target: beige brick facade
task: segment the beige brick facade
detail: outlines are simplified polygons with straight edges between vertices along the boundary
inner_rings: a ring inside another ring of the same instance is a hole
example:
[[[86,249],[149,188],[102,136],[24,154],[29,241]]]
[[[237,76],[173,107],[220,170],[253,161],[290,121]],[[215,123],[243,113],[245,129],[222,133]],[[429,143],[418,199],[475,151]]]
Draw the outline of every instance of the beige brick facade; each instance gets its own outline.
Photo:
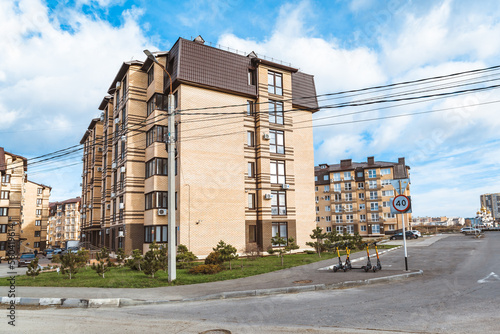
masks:
[[[364,237],[377,237],[387,234],[392,234],[396,231],[402,229],[402,215],[391,214],[390,205],[391,198],[398,195],[389,181],[393,179],[408,178],[410,167],[406,166],[404,158],[400,158],[398,163],[375,161],[373,157],[369,157],[366,163],[354,163],[350,160],[342,160],[340,164],[331,165],[321,164],[315,168],[316,201],[316,218],[317,226],[321,227],[324,232],[336,231],[340,233],[347,232],[351,234],[357,232]],[[407,212],[404,216],[406,228],[410,225],[412,215]],[[403,195],[410,196],[410,187],[409,185]]]
[[[81,198],[77,197],[60,202],[54,202],[50,203],[49,222],[47,228],[47,247],[54,248],[58,247],[65,248],[67,241],[76,241],[80,240],[80,223],[81,219],[80,214],[80,209]]]
[[[175,100],[177,145],[176,202],[177,241],[198,255],[207,255],[221,239],[242,251],[255,246],[264,250],[271,246],[271,237],[276,233],[295,238],[303,248],[314,226],[314,164],[312,130],[310,126],[317,102],[295,102],[298,93],[294,93],[292,87],[311,97],[315,95],[312,77],[280,64],[267,62],[253,56],[246,57],[212,48],[195,42],[180,39],[169,52],[156,53],[157,59],[172,75]],[[163,132],[167,133],[166,100],[169,90],[169,81],[160,67],[148,59],[144,62],[135,61],[124,63],[100,106],[102,118],[93,120],[81,142],[85,148],[82,190],[82,240],[98,247],[103,246],[116,250],[121,247],[128,253],[135,249],[147,250],[151,241],[166,243],[167,220],[172,208],[166,207],[168,177],[166,173],[167,155]],[[295,122],[300,122],[300,129],[295,128]],[[204,59],[214,60],[208,64]],[[269,84],[271,76],[275,81]]]

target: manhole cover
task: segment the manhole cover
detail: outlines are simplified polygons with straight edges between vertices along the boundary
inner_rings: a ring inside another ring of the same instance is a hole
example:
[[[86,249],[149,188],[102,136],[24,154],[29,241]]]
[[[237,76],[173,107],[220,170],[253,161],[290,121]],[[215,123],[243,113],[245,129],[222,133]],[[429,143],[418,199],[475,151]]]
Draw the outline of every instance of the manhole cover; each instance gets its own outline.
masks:
[[[204,331],[200,333],[198,334],[231,334],[231,331],[223,329],[214,329],[210,330]]]
[[[292,282],[295,284],[301,284],[310,283],[313,281],[311,280],[299,280],[297,281]]]

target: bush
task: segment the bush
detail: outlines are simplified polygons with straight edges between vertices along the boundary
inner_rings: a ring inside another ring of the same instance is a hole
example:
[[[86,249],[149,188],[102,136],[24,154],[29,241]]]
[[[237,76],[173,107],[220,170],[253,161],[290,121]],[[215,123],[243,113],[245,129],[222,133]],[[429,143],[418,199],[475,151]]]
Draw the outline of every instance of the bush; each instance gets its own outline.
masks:
[[[202,264],[204,265],[199,265],[189,269],[189,273],[192,274],[215,274],[222,271],[223,269],[222,265],[216,264]]]
[[[209,254],[205,260],[205,265],[221,265],[223,262],[223,260],[219,252],[214,251]]]
[[[180,244],[177,248],[177,252],[176,261],[178,264],[178,268],[179,268],[185,269],[191,265],[189,264],[197,259],[197,258],[192,252],[188,251],[188,248],[184,245]]]
[[[317,252],[310,250],[305,250],[306,255],[307,254],[311,254],[309,255],[314,254]]]

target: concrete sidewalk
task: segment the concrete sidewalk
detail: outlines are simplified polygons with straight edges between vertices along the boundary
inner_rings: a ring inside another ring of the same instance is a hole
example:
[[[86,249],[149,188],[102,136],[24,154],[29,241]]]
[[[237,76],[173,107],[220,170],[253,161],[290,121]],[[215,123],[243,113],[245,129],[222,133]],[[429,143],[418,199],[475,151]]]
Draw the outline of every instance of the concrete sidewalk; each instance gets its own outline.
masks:
[[[239,279],[190,285],[140,289],[112,288],[70,288],[48,287],[16,287],[16,304],[23,305],[55,305],[65,307],[80,307],[123,306],[158,303],[180,302],[200,300],[219,299],[266,295],[342,288],[398,280],[422,274],[422,270],[414,270],[406,272],[395,257],[383,257],[387,253],[403,253],[402,247],[380,251],[383,270],[375,272],[360,270],[353,270],[346,272],[340,271],[335,273],[327,269],[339,262],[337,258],[317,262],[306,265]],[[351,259],[354,267],[360,267],[366,263],[366,252],[353,253]],[[412,241],[414,247],[421,242],[422,248],[446,236],[434,236]],[[0,296],[7,296],[8,287],[0,287]],[[1,303],[10,303],[11,298],[3,297]],[[376,261],[375,254],[371,254],[372,264]]]

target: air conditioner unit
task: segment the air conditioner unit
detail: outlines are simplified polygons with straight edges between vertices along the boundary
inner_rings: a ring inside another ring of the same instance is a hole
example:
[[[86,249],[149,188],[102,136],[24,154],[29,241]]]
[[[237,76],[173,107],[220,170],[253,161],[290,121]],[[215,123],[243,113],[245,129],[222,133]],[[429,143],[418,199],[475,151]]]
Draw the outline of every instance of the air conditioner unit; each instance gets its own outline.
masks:
[[[119,209],[124,209],[125,205],[124,207],[124,203],[119,203]]]
[[[283,184],[281,185],[282,189],[289,189],[290,187],[290,185],[288,184]]]
[[[113,162],[111,166],[114,170],[117,166],[116,163],[117,162]]]
[[[109,234],[109,228],[106,228],[105,232],[108,236]]]
[[[321,217],[321,219],[325,219],[325,217]]]
[[[121,136],[121,141],[126,141],[126,136],[124,135]]]
[[[83,206],[83,208],[86,208],[87,207],[85,203]]]
[[[158,209],[157,214],[160,216],[165,216],[167,213],[167,209]]]
[[[317,203],[319,203],[319,200],[314,201]]]
[[[88,208],[91,209],[92,209],[92,205],[89,205]]]
[[[123,165],[120,169],[121,174],[122,173],[125,173],[126,169],[125,165],[124,167]]]
[[[263,135],[263,139],[268,140],[270,139],[270,135],[268,133],[264,133]]]
[[[84,186],[83,185],[83,183],[80,183],[80,187]]]
[[[114,198],[116,196],[115,192],[112,192],[111,194],[111,198]]]
[[[117,83],[116,81],[116,86],[115,86],[118,91],[121,87],[121,83],[119,80]]]
[[[118,237],[124,237],[124,231],[118,231]]]
[[[326,198],[322,197],[320,198],[323,200]]]
[[[268,200],[272,199],[273,195],[271,194],[265,194],[264,197],[264,199]]]
[[[118,117],[114,119],[114,123],[117,124],[121,121],[120,120]]]
[[[108,210],[111,208],[111,204],[107,204],[106,206],[106,210],[107,208]]]
[[[82,157],[82,161],[85,161],[85,159],[86,158]]]
[[[97,150],[98,152],[102,152],[103,150],[103,148],[102,147],[98,147]]]
[[[97,171],[100,172],[102,172],[102,167],[97,167]]]

